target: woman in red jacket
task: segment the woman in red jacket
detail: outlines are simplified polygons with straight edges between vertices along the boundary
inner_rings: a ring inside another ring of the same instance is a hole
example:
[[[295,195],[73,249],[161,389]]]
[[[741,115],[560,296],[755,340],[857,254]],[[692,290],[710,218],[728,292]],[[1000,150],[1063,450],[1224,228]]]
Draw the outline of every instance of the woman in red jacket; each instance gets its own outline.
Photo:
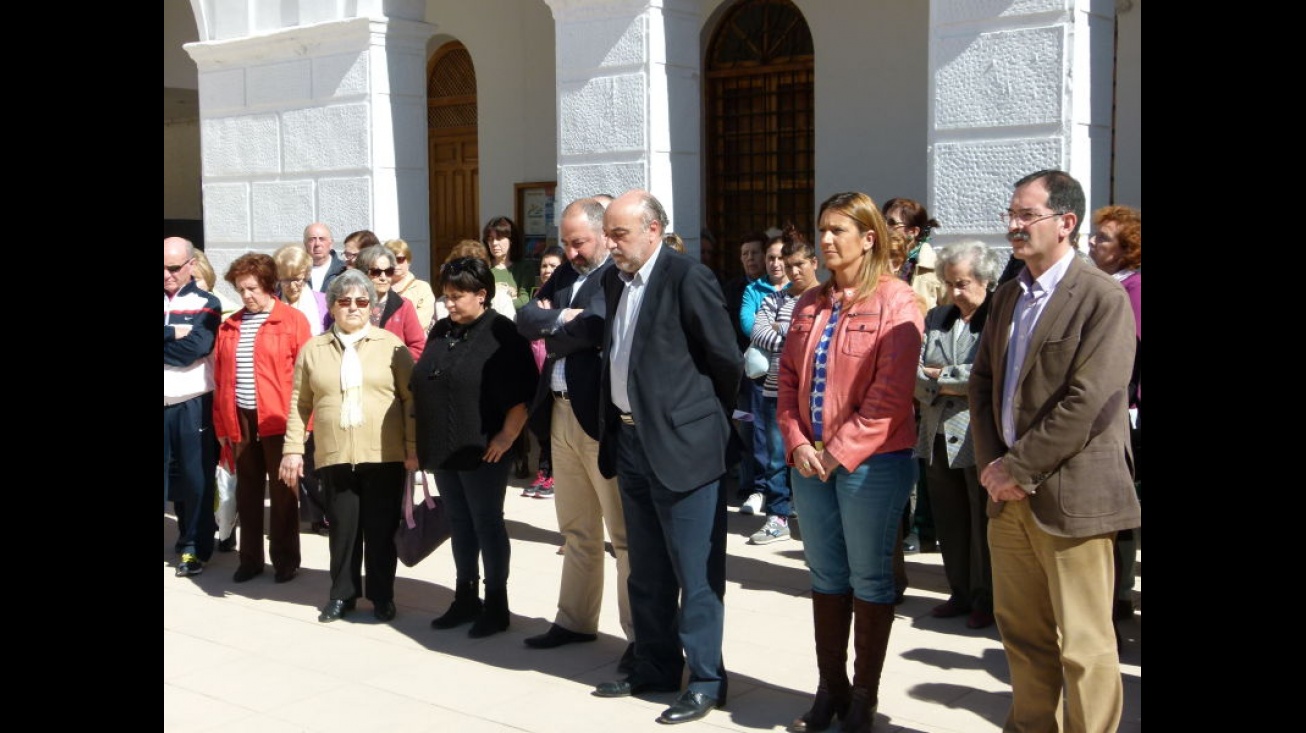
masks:
[[[916,429],[912,403],[924,321],[911,288],[893,274],[889,261],[889,227],[873,200],[863,193],[849,192],[832,196],[820,206],[819,245],[831,276],[823,286],[806,291],[796,303],[780,363],[777,418],[791,471],[792,494],[803,526],[804,552],[811,578],[819,685],[812,708],[792,724],[795,730],[823,731],[837,715],[844,731],[860,733],[871,729],[894,610],[895,591],[893,562],[897,526],[918,473],[915,459]],[[853,628],[854,674],[850,685],[846,665],[850,624]]]
[[[214,351],[215,392],[213,421],[219,442],[232,449],[237,480],[236,499],[239,522],[239,566],[232,579],[239,584],[264,572],[263,525],[263,488],[266,482],[271,498],[269,549],[277,583],[289,581],[296,575],[301,561],[297,493],[278,478],[293,384],[293,370],[299,351],[311,336],[308,320],[299,310],[277,299],[277,268],[272,256],[251,252],[234,260],[224,277],[236,290],[245,306],[220,325]]]
[[[382,244],[361,250],[355,261],[357,269],[368,275],[376,291],[377,301],[372,304],[370,325],[381,327],[399,337],[407,346],[415,363],[420,357],[426,344],[426,330],[422,327],[419,316],[413,303],[393,289],[396,272],[393,253]]]

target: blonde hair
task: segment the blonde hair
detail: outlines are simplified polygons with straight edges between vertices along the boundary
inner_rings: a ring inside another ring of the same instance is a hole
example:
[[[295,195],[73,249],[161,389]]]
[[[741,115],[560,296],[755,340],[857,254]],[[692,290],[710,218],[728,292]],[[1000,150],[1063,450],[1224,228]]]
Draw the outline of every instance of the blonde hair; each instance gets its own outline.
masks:
[[[396,256],[402,256],[411,261],[412,256],[410,247],[406,241],[398,238],[385,241],[384,246]]]
[[[312,260],[308,252],[300,244],[287,244],[276,250],[273,255],[276,265],[278,279],[293,279],[302,276],[307,277],[311,274]]]
[[[890,230],[883,215],[869,195],[859,192],[846,192],[833,195],[820,205],[818,217],[823,216],[827,209],[850,218],[857,225],[860,235],[864,236],[868,232],[874,232],[872,249],[866,253],[862,259],[854,301],[864,300],[873,294],[881,278],[892,274],[889,258],[890,242]],[[836,288],[835,278],[831,276],[822,287],[822,295],[829,297]]]
[[[196,275],[204,279],[205,284],[201,289],[207,291],[211,291],[217,284],[215,271],[207,257],[202,250],[195,249],[192,255],[194,259],[192,277],[194,280]]]

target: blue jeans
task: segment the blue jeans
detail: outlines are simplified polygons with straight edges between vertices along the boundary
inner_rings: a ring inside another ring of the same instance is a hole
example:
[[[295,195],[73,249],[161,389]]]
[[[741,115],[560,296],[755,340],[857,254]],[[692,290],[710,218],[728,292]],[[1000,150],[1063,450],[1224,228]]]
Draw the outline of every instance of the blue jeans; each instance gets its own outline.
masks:
[[[754,491],[761,491],[766,496],[766,514],[787,517],[791,514],[792,495],[783,442],[776,419],[777,397],[759,394],[754,415],[753,446],[754,459],[760,464],[761,468],[754,478]]]
[[[851,589],[856,597],[867,602],[893,604],[896,594],[893,571],[893,562],[898,526],[906,503],[917,478],[917,461],[906,451],[875,455],[851,472],[839,466],[826,482],[816,477],[805,478],[795,469],[791,474],[793,493],[801,519],[804,551],[810,572],[813,592],[842,595]]]
[[[737,490],[740,498],[745,498],[755,490],[755,476],[760,470],[756,457],[750,450],[754,443],[755,423],[750,421],[732,421],[735,425],[744,449],[741,453],[737,471]],[[755,414],[754,397],[755,393],[760,399],[760,389],[748,378],[742,376],[738,394],[736,410]]]
[[[438,492],[444,498],[450,521],[452,554],[455,562],[456,578],[459,583],[473,581],[478,577],[479,564],[484,566],[485,589],[490,590],[505,589],[509,574],[510,544],[504,516],[504,506],[509,469],[515,459],[511,453],[494,463],[484,462],[475,469],[467,471],[437,470],[433,472]]]

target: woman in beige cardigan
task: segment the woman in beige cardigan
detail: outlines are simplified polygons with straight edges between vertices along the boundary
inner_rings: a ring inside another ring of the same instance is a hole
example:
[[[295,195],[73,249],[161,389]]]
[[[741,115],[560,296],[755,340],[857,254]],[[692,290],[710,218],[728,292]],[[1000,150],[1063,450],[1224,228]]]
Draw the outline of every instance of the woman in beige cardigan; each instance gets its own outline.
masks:
[[[329,533],[331,593],[317,620],[333,622],[354,609],[357,597],[364,594],[372,603],[374,616],[381,621],[391,621],[397,612],[393,601],[397,556],[393,535],[400,519],[406,474],[418,467],[409,382],[414,365],[410,351],[398,337],[384,329],[370,326],[370,306],[377,296],[370,279],[360,271],[348,269],[328,285],[328,301],[334,321],[333,327],[305,344],[295,365],[294,385],[280,476],[288,485],[295,486],[303,473],[305,442],[311,418],[316,445],[315,456],[318,474],[325,487]]]

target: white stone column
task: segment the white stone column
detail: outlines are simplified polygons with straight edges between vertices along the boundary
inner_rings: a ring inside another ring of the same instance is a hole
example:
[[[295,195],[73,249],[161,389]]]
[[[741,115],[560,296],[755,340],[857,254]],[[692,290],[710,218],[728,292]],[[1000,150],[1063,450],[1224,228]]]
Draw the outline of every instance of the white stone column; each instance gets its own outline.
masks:
[[[978,238],[993,246],[1009,250],[998,215],[1008,206],[1014,181],[1035,170],[1055,168],[1070,172],[1084,187],[1088,203],[1086,215],[1106,203],[1109,192],[1114,0],[932,0],[930,13],[929,180],[931,213],[947,225],[932,239],[936,246],[966,238]],[[1089,225],[1081,225],[1081,244],[1086,241]]]
[[[556,22],[556,63],[559,107],[558,180],[556,199],[559,210],[572,200],[597,193],[619,194],[634,187],[648,189],[666,206],[672,228],[696,249],[701,226],[699,22],[697,5],[687,0],[622,1],[602,0],[547,0]]]
[[[270,252],[287,243],[300,242],[305,225],[320,220],[332,228],[338,253],[344,236],[357,229],[372,229],[383,239],[403,236],[413,247],[416,273],[426,275],[429,237],[425,93],[425,42],[435,30],[432,25],[411,21],[359,18],[290,28],[263,35],[186,45],[198,65],[206,248],[221,279],[228,262],[247,250]]]

